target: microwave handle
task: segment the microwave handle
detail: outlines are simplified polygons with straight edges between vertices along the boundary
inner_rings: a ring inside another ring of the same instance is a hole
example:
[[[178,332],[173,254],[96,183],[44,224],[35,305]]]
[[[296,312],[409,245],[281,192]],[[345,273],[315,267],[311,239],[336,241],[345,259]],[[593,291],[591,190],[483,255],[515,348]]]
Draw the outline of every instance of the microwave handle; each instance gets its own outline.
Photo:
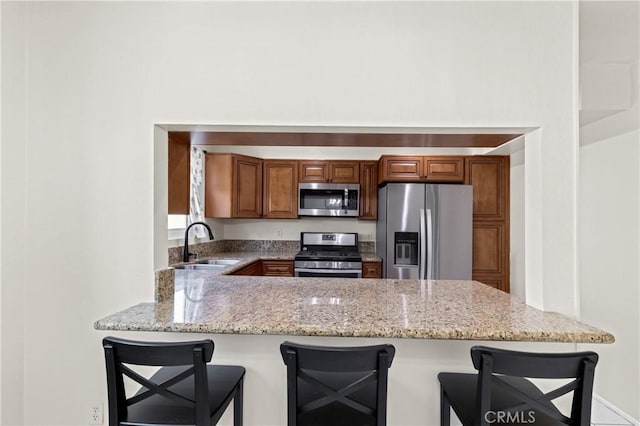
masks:
[[[349,195],[349,191],[346,187],[344,190],[343,203],[343,209],[348,209],[349,203],[349,198],[348,193]]]

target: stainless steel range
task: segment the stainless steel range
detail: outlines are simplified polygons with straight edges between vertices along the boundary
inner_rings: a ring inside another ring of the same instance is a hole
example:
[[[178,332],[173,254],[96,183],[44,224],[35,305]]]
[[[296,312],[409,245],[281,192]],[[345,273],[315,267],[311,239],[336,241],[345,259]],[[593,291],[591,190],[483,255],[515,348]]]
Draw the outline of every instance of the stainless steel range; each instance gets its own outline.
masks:
[[[358,250],[358,238],[357,233],[333,233],[311,232],[301,232],[301,251],[295,256],[294,271],[296,277],[360,278],[362,269],[362,258]]]

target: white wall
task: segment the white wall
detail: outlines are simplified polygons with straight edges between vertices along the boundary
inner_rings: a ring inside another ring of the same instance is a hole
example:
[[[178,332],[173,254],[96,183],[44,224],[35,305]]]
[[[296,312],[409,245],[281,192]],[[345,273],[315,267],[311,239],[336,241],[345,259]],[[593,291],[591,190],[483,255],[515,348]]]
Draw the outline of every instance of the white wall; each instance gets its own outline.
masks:
[[[26,26],[2,26],[12,37],[26,31],[26,140],[11,139],[11,148],[26,152],[23,162],[6,169],[4,151],[2,169],[3,223],[5,196],[22,197],[27,208],[10,207],[16,213],[15,232],[25,238],[13,240],[3,225],[2,248],[24,240],[24,281],[4,280],[5,252],[3,248],[3,318],[6,292],[24,293],[24,304],[19,297],[13,324],[24,329],[24,374],[22,384],[24,407],[3,405],[3,414],[14,409],[27,425],[85,425],[87,400],[106,399],[100,335],[92,329],[93,320],[153,296],[154,228],[154,123],[203,124],[407,126],[541,126],[542,202],[544,283],[533,282],[526,285],[545,287],[544,299],[551,309],[574,314],[575,295],[576,79],[576,6],[570,2],[324,3],[211,2],[207,3],[42,2],[26,4]],[[21,370],[21,361],[3,358],[2,370]],[[19,103],[22,95],[3,92],[3,103]],[[3,70],[16,59],[2,48]],[[6,193],[5,182],[23,182]],[[11,6],[2,1],[3,23]],[[3,107],[3,124],[10,117]]]
[[[587,349],[598,351],[601,357],[597,370],[595,392],[636,419],[640,419],[640,365],[640,337],[639,333],[640,273],[639,267],[640,253],[639,233],[640,203],[640,131],[636,131],[580,147],[580,154],[580,301],[581,320],[598,324],[615,335],[616,341],[612,346],[579,345]]]
[[[26,249],[24,240],[26,225],[26,134],[26,8],[24,3],[2,4],[1,36],[2,68],[1,77],[2,105],[0,159],[0,191],[2,195],[0,227],[1,231],[0,260],[0,361],[0,406],[1,410],[0,425],[22,425],[25,404],[23,392],[25,356],[25,321],[26,301],[25,297],[26,277]]]
[[[524,174],[525,164],[524,151],[520,151],[510,156],[510,267],[510,293],[526,301],[525,242],[525,215],[526,215],[524,202],[525,198],[525,187]],[[531,285],[535,285],[534,281]]]

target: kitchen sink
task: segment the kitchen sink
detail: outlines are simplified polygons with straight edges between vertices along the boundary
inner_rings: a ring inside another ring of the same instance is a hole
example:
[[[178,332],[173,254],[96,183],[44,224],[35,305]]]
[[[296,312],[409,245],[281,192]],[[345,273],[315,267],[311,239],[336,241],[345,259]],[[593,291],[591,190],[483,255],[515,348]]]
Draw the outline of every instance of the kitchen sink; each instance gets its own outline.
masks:
[[[195,262],[195,264],[200,265],[211,265],[226,266],[233,265],[239,262],[240,262],[241,259],[207,259],[205,260],[200,260]]]
[[[181,264],[183,265],[178,265],[174,266],[175,269],[190,270],[221,270],[227,267],[229,265],[219,264]]]

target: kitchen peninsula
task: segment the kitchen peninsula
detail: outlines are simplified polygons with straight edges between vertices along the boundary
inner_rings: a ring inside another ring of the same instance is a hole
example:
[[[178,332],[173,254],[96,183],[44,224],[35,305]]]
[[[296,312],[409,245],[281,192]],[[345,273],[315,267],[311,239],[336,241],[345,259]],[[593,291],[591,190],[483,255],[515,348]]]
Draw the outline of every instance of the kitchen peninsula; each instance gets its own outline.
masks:
[[[221,272],[169,268],[161,271],[156,302],[141,303],[96,321],[95,328],[131,338],[145,340],[186,340],[212,337],[215,343],[214,363],[240,364],[247,368],[245,387],[245,425],[266,425],[286,424],[286,376],[278,348],[284,340],[323,345],[352,346],[385,343],[392,343],[398,351],[389,375],[389,407],[407,407],[403,410],[389,410],[388,421],[392,425],[438,424],[438,402],[437,372],[445,370],[471,370],[469,348],[480,341],[495,346],[534,351],[575,351],[577,342],[612,343],[615,338],[611,334],[562,315],[538,310],[525,304],[515,297],[475,281],[444,281],[369,279],[350,279],[234,276],[225,274],[261,257],[255,254]]]
[[[94,327],[104,330],[130,330],[145,331],[308,336],[374,337],[397,338],[599,343],[613,343],[613,335],[558,314],[543,312],[529,306],[512,296],[475,281],[384,280],[323,278],[261,277],[231,276],[198,270],[175,270],[175,288],[164,289],[157,303],[142,303],[97,321]]]

